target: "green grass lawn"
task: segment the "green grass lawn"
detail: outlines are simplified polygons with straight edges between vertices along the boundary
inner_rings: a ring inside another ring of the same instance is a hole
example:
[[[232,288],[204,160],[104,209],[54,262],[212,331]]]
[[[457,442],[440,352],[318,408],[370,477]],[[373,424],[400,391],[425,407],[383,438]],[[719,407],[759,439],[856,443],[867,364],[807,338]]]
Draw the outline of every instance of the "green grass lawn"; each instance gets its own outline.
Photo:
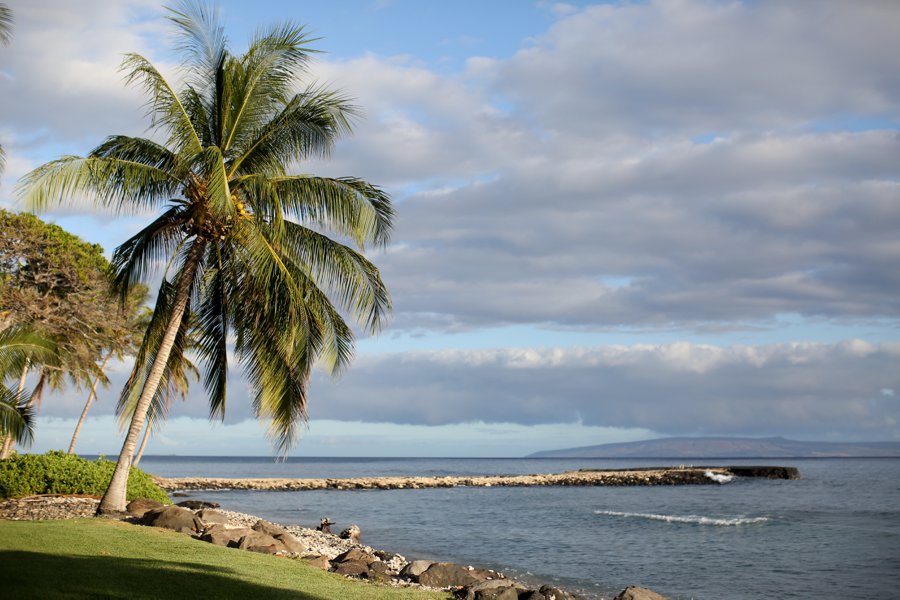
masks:
[[[300,561],[216,546],[167,530],[101,519],[78,519],[65,521],[0,521],[0,598],[117,598],[128,599],[201,598],[333,600],[446,600],[449,595],[356,582],[319,570]]]

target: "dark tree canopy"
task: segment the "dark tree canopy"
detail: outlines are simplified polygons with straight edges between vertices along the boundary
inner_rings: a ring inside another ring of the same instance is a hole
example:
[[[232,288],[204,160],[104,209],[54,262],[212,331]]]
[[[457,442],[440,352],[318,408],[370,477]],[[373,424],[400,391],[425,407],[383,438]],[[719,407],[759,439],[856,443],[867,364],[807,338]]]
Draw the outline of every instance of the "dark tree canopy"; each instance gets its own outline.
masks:
[[[99,245],[88,243],[58,226],[46,223],[31,214],[17,214],[0,209],[0,330],[13,324],[29,325],[52,337],[64,337],[74,342],[94,338],[98,328],[107,318],[110,299],[109,265]]]

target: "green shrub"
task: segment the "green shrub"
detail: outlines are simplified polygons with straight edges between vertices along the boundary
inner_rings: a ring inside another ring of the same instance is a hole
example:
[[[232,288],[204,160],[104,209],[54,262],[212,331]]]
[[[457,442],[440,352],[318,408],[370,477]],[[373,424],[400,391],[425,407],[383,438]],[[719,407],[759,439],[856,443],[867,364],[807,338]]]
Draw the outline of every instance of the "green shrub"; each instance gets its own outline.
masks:
[[[37,494],[73,494],[102,495],[107,489],[116,463],[102,458],[95,461],[90,461],[75,455],[70,455],[60,451],[51,451],[43,455],[19,454],[0,462],[0,498],[16,498]],[[145,471],[132,467],[129,477],[127,500],[141,497],[148,498],[168,504],[170,501],[167,495]]]

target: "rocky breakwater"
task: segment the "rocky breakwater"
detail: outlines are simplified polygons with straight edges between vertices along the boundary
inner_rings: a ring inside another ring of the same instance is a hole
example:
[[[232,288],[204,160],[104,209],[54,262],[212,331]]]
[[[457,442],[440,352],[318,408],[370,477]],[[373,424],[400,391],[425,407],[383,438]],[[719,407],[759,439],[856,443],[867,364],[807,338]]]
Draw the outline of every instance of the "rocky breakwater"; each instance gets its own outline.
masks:
[[[792,467],[676,467],[629,470],[584,470],[550,474],[426,477],[404,476],[348,478],[212,478],[200,477],[178,478],[156,478],[157,483],[167,491],[232,489],[297,491],[304,490],[375,490],[468,487],[581,486],[622,486],[716,484],[737,476],[760,477],[784,479],[799,479],[799,473]]]

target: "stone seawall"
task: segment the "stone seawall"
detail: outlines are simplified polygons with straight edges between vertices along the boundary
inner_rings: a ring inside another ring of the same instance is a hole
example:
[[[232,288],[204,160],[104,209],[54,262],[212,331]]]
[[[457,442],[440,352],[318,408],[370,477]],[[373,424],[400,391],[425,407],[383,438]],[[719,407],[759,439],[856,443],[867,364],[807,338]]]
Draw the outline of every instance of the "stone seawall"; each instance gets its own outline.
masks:
[[[656,468],[629,470],[583,470],[553,474],[421,477],[377,477],[317,479],[307,478],[294,479],[280,478],[209,478],[201,477],[179,478],[155,478],[158,484],[167,491],[188,490],[242,489],[291,491],[328,489],[341,490],[376,490],[466,487],[580,486],[621,486],[717,484],[730,477],[759,477],[773,479],[799,479],[799,472],[793,467],[761,467],[702,467]]]

